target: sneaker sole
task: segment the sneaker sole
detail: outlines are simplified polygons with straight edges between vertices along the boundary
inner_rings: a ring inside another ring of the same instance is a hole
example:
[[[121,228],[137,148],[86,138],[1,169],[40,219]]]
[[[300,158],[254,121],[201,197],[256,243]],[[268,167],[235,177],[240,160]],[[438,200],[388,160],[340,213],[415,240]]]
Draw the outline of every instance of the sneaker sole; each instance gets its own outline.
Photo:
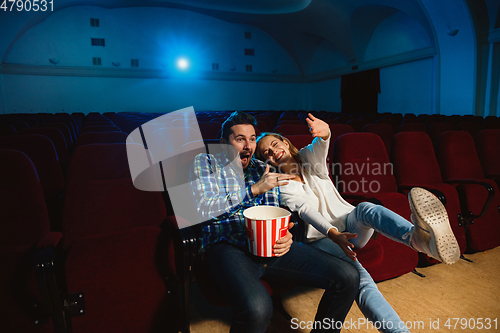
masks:
[[[438,198],[430,192],[421,188],[413,188],[410,192],[410,206],[412,211],[416,216],[419,222],[424,223],[421,227],[429,232],[431,237],[430,246],[433,253],[437,252],[441,258],[435,258],[442,262],[450,265],[458,261],[460,257],[460,249],[449,223],[447,211],[444,206]]]

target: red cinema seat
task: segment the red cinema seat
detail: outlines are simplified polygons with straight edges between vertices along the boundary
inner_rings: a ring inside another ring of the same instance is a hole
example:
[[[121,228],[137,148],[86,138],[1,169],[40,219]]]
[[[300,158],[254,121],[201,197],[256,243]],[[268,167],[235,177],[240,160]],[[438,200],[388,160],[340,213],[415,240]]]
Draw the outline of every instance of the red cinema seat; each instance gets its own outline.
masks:
[[[394,135],[394,131],[392,127],[388,124],[369,124],[365,126],[364,126],[362,130],[362,132],[374,133],[375,134],[379,136],[382,140],[386,148],[387,153],[389,156],[390,152],[391,142]]]
[[[30,125],[27,123],[21,120],[17,120],[11,119],[13,120],[7,120],[7,122],[6,123],[10,125],[18,132],[24,129],[29,128],[30,128]]]
[[[120,132],[121,130],[120,128],[114,125],[106,125],[92,126],[86,125],[88,126],[83,126],[80,132],[80,135],[87,132]]]
[[[135,188],[132,180],[127,156],[138,156],[148,163],[146,151],[142,145],[130,144],[97,144],[78,147],[73,154],[68,176],[68,183],[65,200],[62,229],[63,235],[65,289],[67,296],[66,301],[78,300],[67,312],[73,332],[156,332],[177,325],[175,310],[179,308],[178,301],[171,291],[171,279],[166,280],[174,271],[172,246],[162,234],[160,227],[166,217],[166,211],[153,168],[149,168],[141,176],[148,179],[152,191],[142,191]],[[83,302],[85,307],[79,307]]]
[[[496,118],[488,118],[490,119],[485,119],[482,125],[482,129],[500,129],[500,119]]]
[[[67,146],[70,153],[71,155],[72,149],[73,151],[75,140],[74,142],[73,136],[67,124],[54,122],[52,123],[45,122],[34,126],[32,126],[36,128],[41,127],[50,127],[59,129],[63,134],[64,135]]]
[[[387,208],[409,220],[411,213],[408,200],[406,196],[398,192],[397,186],[392,170],[392,166],[387,155],[385,147],[380,137],[372,133],[348,133],[337,138],[334,147],[334,158],[335,164],[334,177],[339,189],[344,197],[350,201],[377,201]],[[375,267],[367,268],[375,281],[380,281],[396,277],[414,270],[418,261],[418,255],[416,251],[402,244],[393,241],[379,234],[376,240],[373,239],[369,242],[379,242],[383,249],[383,258],[381,263]],[[364,264],[362,256],[359,261]]]
[[[38,174],[46,202],[53,229],[54,230],[60,230],[61,208],[61,196],[64,191],[65,182],[62,171],[55,148],[51,140],[45,136],[36,134],[21,135],[0,137],[0,148],[13,149],[24,152],[31,160],[35,166]]]
[[[49,219],[39,178],[34,165],[27,155],[19,151],[7,149],[0,149],[0,209],[2,218],[0,240],[0,319],[3,332],[20,333],[30,332],[37,333],[54,332],[53,309],[53,305],[39,269],[41,267],[36,268],[37,255],[44,252],[37,252],[37,244],[41,243],[50,233]]]
[[[7,123],[0,123],[0,136],[16,135],[17,133],[17,131],[14,126],[11,125]]]
[[[36,134],[43,135],[49,138],[53,142],[56,152],[64,174],[69,166],[70,157],[67,145],[64,136],[60,130],[56,128],[46,127],[36,127],[22,130],[19,134]]]
[[[414,131],[427,132],[425,125],[419,122],[415,122],[413,123],[404,123],[399,126],[397,131],[400,132]]]
[[[392,115],[388,115],[380,119],[375,122],[377,124],[382,124],[380,123],[388,124],[392,127],[394,132],[396,133],[398,128],[399,127],[401,123],[401,119]]]
[[[485,178],[475,147],[474,138],[467,132],[463,131],[444,132],[439,136],[436,146],[436,153],[444,181],[455,186],[459,195],[466,231],[468,251],[472,252],[483,251],[500,245],[500,193],[497,185],[493,180]]]
[[[286,136],[287,140],[288,138],[292,144],[299,150],[304,147],[308,145],[312,142],[314,138],[310,134],[306,135],[308,134],[304,135],[290,135]]]
[[[305,124],[298,125],[290,124],[282,124],[284,125],[277,124],[279,125],[274,128],[273,132],[280,134],[284,136],[291,135],[306,134],[310,134],[308,126]]]
[[[111,131],[107,132],[83,132],[78,138],[76,143],[76,147],[79,147],[83,145],[92,144],[116,143],[126,143],[128,135],[126,133],[119,131],[116,132]]]
[[[277,126],[284,125],[303,125],[306,123],[299,119],[280,119],[277,125]]]
[[[442,199],[448,214],[450,224],[460,247],[461,255],[466,251],[466,242],[465,231],[459,219],[459,214],[461,214],[459,198],[456,189],[452,186],[443,182],[438,162],[435,155],[432,143],[428,135],[423,132],[401,132],[394,136],[392,144],[391,160],[393,161],[395,178],[400,192],[407,195],[412,187],[422,187],[432,192]],[[423,266],[439,262],[433,259],[422,253],[419,253],[419,264]]]
[[[450,122],[445,122],[438,121],[431,123],[428,127],[427,132],[433,143],[434,144],[435,144],[437,139],[440,134],[445,132],[448,131],[453,131],[455,130],[455,126],[454,124]]]
[[[486,129],[478,132],[475,139],[477,152],[486,178],[493,179],[500,187],[500,129]]]
[[[361,132],[363,127],[369,124],[370,122],[366,120],[352,119],[348,121],[347,122],[346,124],[352,127],[355,132]]]
[[[477,133],[481,130],[482,123],[476,121],[470,120],[472,121],[467,121],[461,122],[456,125],[456,129],[460,131],[465,131],[472,135],[473,139],[475,137]]]
[[[221,124],[221,123],[214,121],[212,122],[201,122],[197,123],[201,132],[203,138],[206,139],[216,139],[220,138]]]

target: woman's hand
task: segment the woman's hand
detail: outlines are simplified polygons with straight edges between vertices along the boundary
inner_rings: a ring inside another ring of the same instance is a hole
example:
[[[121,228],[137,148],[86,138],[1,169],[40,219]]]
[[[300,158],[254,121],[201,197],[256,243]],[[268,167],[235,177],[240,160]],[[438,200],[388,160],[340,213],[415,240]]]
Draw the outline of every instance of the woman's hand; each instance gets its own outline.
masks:
[[[330,133],[329,125],[325,122],[320,119],[315,117],[310,113],[309,113],[307,119],[306,117],[306,121],[309,127],[310,132],[313,136],[314,137],[320,137],[324,140],[325,140],[329,139]]]
[[[357,234],[354,234],[347,232],[340,233],[336,228],[330,228],[328,232],[328,237],[333,241],[339,245],[346,255],[350,258],[355,261],[357,260],[357,254],[351,249],[355,246],[354,245],[348,241],[350,240],[348,239],[357,237]]]

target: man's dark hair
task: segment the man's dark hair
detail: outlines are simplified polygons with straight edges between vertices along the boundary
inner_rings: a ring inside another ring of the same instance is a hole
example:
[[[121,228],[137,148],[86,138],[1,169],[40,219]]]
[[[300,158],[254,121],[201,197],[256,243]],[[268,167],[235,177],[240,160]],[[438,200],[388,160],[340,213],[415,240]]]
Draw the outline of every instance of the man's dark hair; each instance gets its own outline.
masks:
[[[235,125],[245,124],[252,125],[255,129],[257,126],[257,120],[251,115],[244,112],[238,111],[234,111],[224,122],[222,125],[221,136],[224,139],[229,143],[229,137],[232,133],[231,127]]]

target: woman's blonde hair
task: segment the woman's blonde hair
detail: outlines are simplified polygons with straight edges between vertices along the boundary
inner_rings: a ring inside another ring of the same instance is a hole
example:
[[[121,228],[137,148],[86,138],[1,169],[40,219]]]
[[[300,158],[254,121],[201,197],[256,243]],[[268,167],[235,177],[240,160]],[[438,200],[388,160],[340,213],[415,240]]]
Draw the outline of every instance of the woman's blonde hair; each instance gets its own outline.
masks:
[[[292,144],[290,140],[283,136],[279,134],[270,132],[263,132],[257,137],[256,142],[256,147],[255,154],[257,158],[265,162],[266,162],[266,159],[262,156],[260,154],[259,149],[259,145],[262,139],[267,136],[272,136],[282,141],[282,142],[286,142],[288,143],[291,156],[295,159],[299,166],[302,166],[303,161],[299,154],[299,150]]]

